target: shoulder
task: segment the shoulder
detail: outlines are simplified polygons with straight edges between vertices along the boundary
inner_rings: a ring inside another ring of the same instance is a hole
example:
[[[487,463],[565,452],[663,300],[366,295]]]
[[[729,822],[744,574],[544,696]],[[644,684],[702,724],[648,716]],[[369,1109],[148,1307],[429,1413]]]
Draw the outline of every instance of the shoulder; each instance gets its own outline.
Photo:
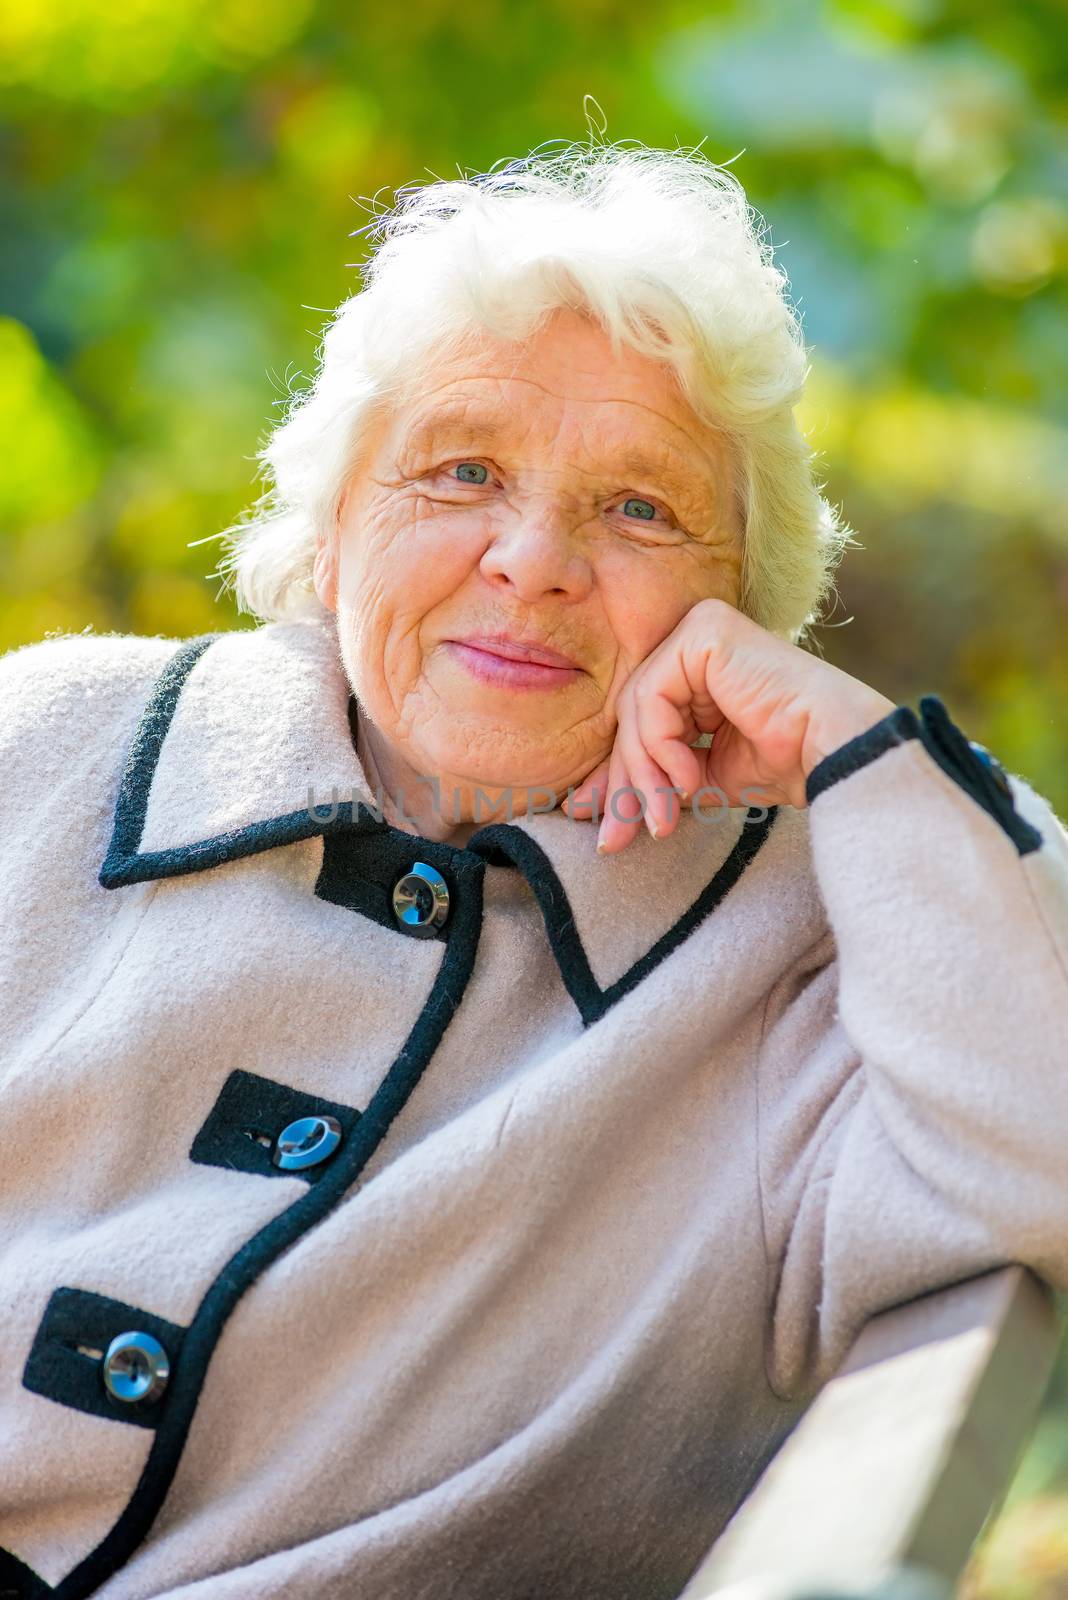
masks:
[[[42,782],[92,770],[99,761],[109,764],[117,742],[128,736],[160,672],[184,642],[180,639],[117,633],[101,634],[84,633],[55,636],[0,654],[0,771],[8,797],[25,781],[39,794]]]
[[[57,635],[0,654],[0,725],[8,737],[18,725],[54,728],[62,714],[77,705],[87,710],[102,712],[151,679],[182,643],[181,639],[116,633],[102,634],[84,633]]]

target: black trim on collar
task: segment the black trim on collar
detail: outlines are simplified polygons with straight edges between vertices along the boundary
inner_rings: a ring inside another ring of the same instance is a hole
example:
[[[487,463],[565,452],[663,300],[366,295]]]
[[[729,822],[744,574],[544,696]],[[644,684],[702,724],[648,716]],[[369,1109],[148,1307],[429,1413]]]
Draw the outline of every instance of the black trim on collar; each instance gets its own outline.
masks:
[[[0,1549],[0,1600],[43,1600],[54,1593],[50,1585],[10,1551]]]
[[[98,878],[103,887],[109,888],[167,874],[171,870],[189,870],[186,866],[172,868],[171,858],[185,855],[186,851],[163,851],[139,856],[139,848],[144,829],[151,784],[164,739],[172,721],[184,684],[202,654],[221,634],[217,632],[190,639],[181,645],[162,670],[140,719],[121,777],[111,841]]]
[[[355,1182],[413,1092],[462,999],[473,968],[481,930],[484,863],[471,854],[459,868],[459,892],[454,913],[457,934],[444,947],[442,960],[427,1000],[408,1037],[351,1134],[318,1183],[246,1241],[214,1278],[185,1333],[181,1358],[161,1407],[161,1417],[144,1469],[124,1512],[104,1539],[55,1587],[56,1600],[84,1600],[125,1563],[145,1538],[162,1505],[178,1467],[213,1350],[242,1295],[281,1254],[334,1209]]]
[[[748,810],[740,836],[727,858],[684,914],[615,982],[604,990],[598,985],[579,936],[567,895],[548,856],[526,832],[509,824],[491,824],[469,837],[467,849],[493,859],[504,857],[519,867],[537,898],[544,919],[547,935],[564,983],[586,1026],[596,1021],[678,947],[719,904],[766,841],[780,808],[753,807]]]
[[[150,1334],[163,1345],[174,1368],[185,1336],[185,1329],[158,1315],[79,1287],[59,1287],[50,1296],[22,1374],[24,1388],[65,1406],[113,1421],[155,1430],[168,1400],[166,1391],[152,1407],[123,1406],[109,1399],[100,1370],[103,1355],[114,1338],[131,1330]]]
[[[53,1590],[57,1600],[85,1600],[132,1556],[152,1526],[177,1470],[213,1350],[242,1295],[274,1261],[335,1208],[354,1184],[418,1084],[463,997],[476,960],[482,921],[486,866],[515,866],[525,873],[536,896],[562,977],[586,1025],[594,1022],[676,948],[722,900],[767,839],[779,808],[751,808],[730,856],[682,916],[623,977],[603,991],[594,979],[559,878],[544,851],[521,827],[495,823],[474,833],[463,849],[396,829],[364,803],[333,805],[328,819],[297,811],[183,847],[140,854],[154,767],[184,684],[197,661],[219,633],[185,641],[159,677],[134,740],[122,778],[113,835],[99,881],[105,888],[204,870],[227,861],[317,835],[324,836],[324,860],[314,892],[400,930],[382,898],[387,887],[420,856],[446,873],[453,896],[439,969],[427,999],[405,1043],[365,1110],[316,1183],[238,1249],[209,1286],[183,1337],[182,1354],[160,1407],[160,1418],[144,1469],[123,1513],[105,1538]],[[353,888],[353,874],[370,874],[370,887]]]
[[[441,871],[451,890],[470,861],[523,870],[540,904],[551,946],[566,986],[587,1025],[602,1015],[684,940],[718,904],[763,845],[779,808],[751,807],[747,813],[741,835],[726,860],[685,913],[621,978],[603,991],[597,983],[577,933],[567,897],[548,856],[524,830],[511,824],[490,824],[474,833],[463,848],[396,828],[365,802],[334,802],[325,817],[305,808],[184,846],[140,854],[152,777],[184,684],[204,651],[223,634],[212,633],[185,641],[161,672],[142,716],[122,776],[112,839],[98,880],[108,889],[150,879],[198,872],[235,859],[319,835],[323,837],[323,859],[313,892],[320,898],[366,916],[404,937],[410,937],[393,916],[391,898],[394,883],[420,858]],[[350,691],[346,711],[355,752],[358,728],[358,704]],[[453,934],[452,915],[431,937],[446,944]]]
[[[216,632],[185,640],[160,672],[140,719],[121,777],[111,840],[97,879],[108,890],[150,880],[187,875],[317,836],[324,837],[324,860],[314,892],[321,898],[362,913],[402,934],[388,902],[376,890],[386,888],[386,867],[394,862],[398,867],[388,889],[416,857],[440,868],[450,869],[463,850],[393,828],[366,802],[334,801],[327,809],[306,807],[183,846],[142,853],[140,849],[153,779],[165,738],[175,714],[184,685],[203,653],[225,633]],[[349,696],[350,731],[356,707],[354,695]],[[431,937],[448,939],[448,925]],[[365,872],[371,878],[370,890],[362,880]],[[503,858],[489,864],[512,865]]]
[[[280,846],[349,829],[369,811],[361,801],[354,810],[352,800],[331,805],[329,817],[317,816],[307,807],[186,845],[145,853],[140,852],[152,782],[164,740],[173,719],[185,682],[207,648],[224,633],[215,632],[186,640],[166,664],[154,686],[139,723],[122,773],[112,836],[97,880],[107,890],[149,880],[191,874]]]
[[[1041,847],[1044,839],[1040,831],[1018,814],[1010,794],[1000,787],[989,766],[951,718],[941,698],[934,694],[921,696],[919,717],[909,706],[900,705],[878,722],[827,755],[810,771],[806,784],[806,799],[809,805],[835,783],[861,769],[889,749],[917,737],[933,761],[998,824],[1022,856]]]
[[[209,1114],[194,1139],[189,1154],[191,1162],[272,1178],[299,1178],[311,1183],[320,1182],[337,1155],[328,1163],[294,1170],[281,1168],[272,1161],[272,1148],[279,1134],[291,1123],[309,1117],[333,1116],[340,1125],[346,1143],[362,1114],[356,1109],[237,1068],[229,1074]]]

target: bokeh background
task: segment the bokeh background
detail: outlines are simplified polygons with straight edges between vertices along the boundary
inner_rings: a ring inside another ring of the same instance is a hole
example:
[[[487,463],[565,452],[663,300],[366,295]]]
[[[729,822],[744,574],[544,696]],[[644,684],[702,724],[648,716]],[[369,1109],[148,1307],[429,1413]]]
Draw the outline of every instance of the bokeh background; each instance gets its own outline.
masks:
[[[937,691],[957,721],[1068,815],[1068,140],[1068,18],[1061,0],[990,4],[983,0],[659,0],[348,0],[8,0],[0,15],[0,189],[4,244],[0,259],[0,650],[69,630],[182,635],[245,626],[213,572],[223,547],[212,538],[262,491],[255,456],[290,392],[310,381],[321,331],[336,303],[357,289],[366,241],[352,236],[400,185],[481,170],[549,141],[604,137],[700,148],[732,169],[767,222],[813,353],[802,423],[820,454],[820,476],[861,540],[838,571],[839,599],[818,637],[824,656],[901,703]],[[1068,1354],[1005,1507],[984,1538],[965,1588],[971,1600],[1068,1597]]]

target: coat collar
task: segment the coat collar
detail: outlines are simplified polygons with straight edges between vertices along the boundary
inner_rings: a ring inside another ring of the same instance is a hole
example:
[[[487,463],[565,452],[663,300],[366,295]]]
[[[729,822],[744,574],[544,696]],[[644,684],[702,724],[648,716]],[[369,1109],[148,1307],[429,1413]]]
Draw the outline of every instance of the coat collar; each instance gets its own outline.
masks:
[[[538,900],[563,978],[585,1020],[593,1020],[686,938],[716,907],[761,849],[777,817],[777,808],[731,808],[710,823],[686,813],[668,839],[654,841],[644,830],[624,852],[606,858],[596,854],[596,828],[553,810],[485,826],[460,848],[424,839],[385,823],[355,750],[350,723],[351,692],[332,618],[208,634],[182,642],[156,682],[134,735],[121,779],[112,838],[98,878],[105,889],[203,871],[276,847],[322,835],[325,856],[345,856],[346,871],[383,881],[421,859],[462,874],[477,862],[522,871]],[[363,908],[358,897],[339,902]],[[376,884],[368,882],[371,908]]]

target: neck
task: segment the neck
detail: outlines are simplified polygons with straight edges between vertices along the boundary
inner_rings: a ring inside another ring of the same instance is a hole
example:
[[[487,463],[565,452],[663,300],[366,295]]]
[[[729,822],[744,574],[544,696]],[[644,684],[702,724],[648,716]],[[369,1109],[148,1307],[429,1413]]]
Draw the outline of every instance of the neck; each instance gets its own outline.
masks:
[[[492,822],[506,821],[526,810],[526,791],[488,788],[453,775],[421,774],[387,742],[365,716],[359,714],[354,697],[350,702],[349,711],[354,747],[381,815],[395,828],[435,841],[462,846],[473,833]],[[511,792],[512,804],[509,812],[508,799]]]

